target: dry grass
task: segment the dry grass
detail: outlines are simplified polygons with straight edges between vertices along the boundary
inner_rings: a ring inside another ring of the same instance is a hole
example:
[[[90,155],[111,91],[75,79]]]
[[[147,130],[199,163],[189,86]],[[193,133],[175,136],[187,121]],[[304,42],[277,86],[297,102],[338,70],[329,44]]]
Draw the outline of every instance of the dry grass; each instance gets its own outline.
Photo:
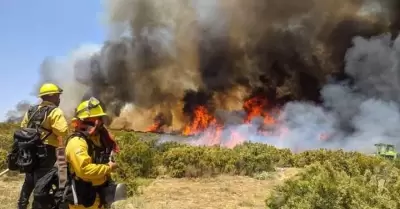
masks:
[[[265,208],[264,201],[274,186],[293,176],[298,173],[299,169],[293,168],[282,169],[274,173],[270,173],[265,180],[258,180],[254,178],[239,176],[221,176],[213,178],[186,179],[160,178],[155,180],[150,183],[147,182],[145,187],[141,188],[142,192],[140,196],[133,197],[125,201],[118,202],[114,208],[123,209],[205,209],[251,209]],[[0,178],[0,209],[6,209],[15,208],[22,182],[22,176],[9,176]]]
[[[3,177],[1,177],[0,182],[0,209],[9,209],[16,208],[17,206],[17,202],[19,195],[20,189],[22,185],[23,179],[23,175],[6,175]]]
[[[143,194],[137,197],[134,197],[116,204],[114,208],[135,209],[225,209],[246,209],[251,208],[258,209],[265,208],[265,200],[274,186],[281,183],[286,179],[293,177],[300,170],[293,168],[283,169],[271,175],[265,180],[258,180],[253,178],[241,176],[221,176],[214,178],[186,179],[173,179],[169,178],[163,179],[158,179],[154,181],[148,186],[143,189]]]

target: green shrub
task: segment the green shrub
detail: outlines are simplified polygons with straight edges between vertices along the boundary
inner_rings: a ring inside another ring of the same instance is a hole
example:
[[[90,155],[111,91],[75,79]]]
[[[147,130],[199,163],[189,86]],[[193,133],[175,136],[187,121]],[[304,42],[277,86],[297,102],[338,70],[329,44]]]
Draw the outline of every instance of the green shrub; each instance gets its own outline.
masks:
[[[6,163],[7,150],[0,149],[0,173],[2,170],[7,168]]]
[[[9,150],[10,146],[11,148],[12,140],[12,135],[14,131],[15,131],[18,126],[13,124],[1,123],[0,124],[0,149],[5,150]]]
[[[321,149],[317,150],[307,151],[297,154],[295,158],[294,167],[303,167],[317,162],[324,163],[328,161],[336,168],[344,171],[350,175],[356,175],[364,172],[368,169],[372,170],[375,166],[380,164],[384,159],[372,156],[368,156],[357,152],[345,152],[342,150],[334,150]]]
[[[250,175],[264,171],[273,171],[275,166],[285,167],[288,166],[292,166],[294,157],[289,149],[278,149],[270,145],[259,143],[253,143],[247,142],[243,144],[235,147],[233,150],[235,152],[236,162],[235,167],[236,165],[237,174]]]
[[[186,176],[195,177],[207,175],[207,176],[214,175],[220,173],[230,173],[234,172],[234,168],[235,158],[234,153],[228,149],[215,146],[216,147],[190,146],[184,146],[172,148],[165,152],[162,157],[162,164],[166,167],[169,174],[174,177],[182,177]]]
[[[138,192],[139,182],[139,176],[145,176],[150,177],[154,176],[154,162],[155,150],[153,147],[154,141],[150,140],[146,141],[140,139],[139,137],[132,133],[119,133],[117,139],[119,145],[122,151],[116,156],[116,161],[119,167],[113,175],[112,178],[118,182],[122,182],[126,183],[128,187],[128,192],[130,196]]]
[[[0,172],[4,169],[6,169],[7,168],[6,163],[6,156],[11,147],[12,143],[12,135],[18,126],[17,124],[5,123],[0,123]]]
[[[131,133],[128,133],[123,135],[118,138],[118,143],[121,148],[121,152],[117,155],[116,160],[120,168],[118,170],[119,175],[124,178],[128,178],[138,176],[152,176],[154,173],[154,164],[155,148],[151,146],[153,143],[153,141],[144,141],[139,139],[136,135]]]
[[[332,161],[327,161],[323,163],[318,162],[307,167],[305,171],[296,178],[288,180],[284,185],[278,187],[266,201],[267,207],[273,209],[307,209],[317,209],[321,208],[328,209],[363,208],[400,208],[400,198],[399,193],[400,191],[399,170],[389,163],[383,161],[376,165],[372,170],[367,169],[357,174],[349,174],[340,167],[336,167]],[[350,158],[348,165],[352,164],[354,161]]]
[[[306,151],[301,153],[295,154],[288,149],[280,149],[267,144],[247,142],[232,149],[215,146],[192,146],[176,142],[160,142],[156,134],[140,134],[133,132],[113,131],[121,148],[121,152],[115,157],[120,168],[112,175],[115,180],[127,183],[131,195],[138,192],[138,186],[143,184],[144,179],[156,177],[160,175],[168,175],[172,177],[192,177],[211,176],[221,174],[243,175],[254,176],[260,179],[265,179],[269,178],[270,171],[274,171],[276,167],[306,167],[305,172],[277,188],[266,203],[269,208],[381,208],[398,208],[400,185],[398,179],[400,160],[390,161],[377,157],[369,156],[356,152],[346,152],[342,150],[331,150],[323,149]],[[17,125],[0,123],[0,168],[5,169],[5,156],[11,144],[12,134]]]

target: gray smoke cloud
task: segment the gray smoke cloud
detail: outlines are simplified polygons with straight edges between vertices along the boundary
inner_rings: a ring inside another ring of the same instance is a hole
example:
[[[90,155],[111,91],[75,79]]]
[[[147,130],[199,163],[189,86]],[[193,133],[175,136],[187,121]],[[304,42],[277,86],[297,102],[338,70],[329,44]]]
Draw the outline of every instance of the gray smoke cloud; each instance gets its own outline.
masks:
[[[230,146],[242,140],[260,141],[297,150],[321,147],[355,149],[369,149],[372,143],[383,141],[394,143],[398,132],[396,125],[398,118],[397,107],[399,99],[396,93],[399,87],[397,66],[398,40],[392,41],[390,35],[377,36],[370,39],[362,38],[378,35],[393,29],[399,21],[398,11],[393,6],[394,1],[366,0],[346,0],[306,1],[282,0],[265,1],[211,0],[196,1],[176,0],[169,1],[147,0],[115,0],[106,2],[109,37],[102,45],[84,45],[64,58],[49,58],[44,61],[40,71],[40,80],[34,91],[44,82],[51,81],[65,89],[60,106],[69,115],[84,97],[94,96],[100,99],[113,119],[112,128],[144,130],[161,114],[167,130],[178,131],[190,121],[194,107],[204,105],[225,124],[236,124],[244,118],[243,101],[257,91],[266,96],[271,105],[284,104],[280,117],[268,136],[255,135],[262,122],[258,119],[247,125],[226,125],[222,135],[222,142]],[[343,70],[354,78],[354,86],[347,86],[334,83],[326,85],[326,76]],[[241,140],[232,139],[232,131],[241,135]],[[313,103],[320,95],[323,101],[322,105]],[[329,134],[329,139],[321,140],[320,134]],[[195,140],[197,144],[210,142]],[[311,101],[307,102],[296,102],[296,100]]]
[[[61,97],[60,107],[66,115],[68,117],[72,117],[74,110],[88,90],[88,86],[85,85],[78,82],[77,78],[90,74],[91,56],[98,52],[102,46],[91,44],[87,44],[81,46],[65,57],[47,57],[42,63],[40,67],[40,78],[33,90],[32,95],[37,96],[40,87],[43,83],[50,82],[54,83],[62,88],[64,91]]]
[[[271,132],[271,136],[266,136],[255,134],[257,130],[254,125],[238,125],[230,126],[229,129],[236,131],[243,137],[251,141],[269,143],[279,147],[290,148],[298,151],[311,149],[322,148],[354,150],[370,153],[374,152],[374,143],[387,143],[400,146],[400,131],[399,86],[400,36],[391,41],[389,33],[369,38],[356,37],[353,40],[353,46],[347,50],[345,58],[346,65],[344,70],[353,77],[354,85],[338,84],[326,84],[320,92],[324,103],[320,106],[310,102],[290,102],[285,105],[278,121],[278,127]],[[328,139],[321,139],[321,134],[327,134]]]
[[[31,104],[27,101],[21,101],[16,105],[14,110],[9,110],[6,114],[6,118],[7,118],[5,122],[10,123],[20,123],[22,120],[25,114],[28,110]]]
[[[345,71],[354,78],[354,84],[355,88],[351,91],[347,88],[340,86],[326,86],[322,93],[325,100],[329,102],[338,121],[337,122],[343,124],[346,120],[355,131],[343,141],[347,142],[346,146],[354,148],[370,147],[375,143],[383,142],[399,145],[400,128],[398,125],[400,121],[399,108],[399,76],[400,70],[399,61],[400,39],[399,35],[395,40],[391,40],[389,33],[367,39],[356,36],[353,40],[353,45],[347,52],[345,58],[346,64]]]

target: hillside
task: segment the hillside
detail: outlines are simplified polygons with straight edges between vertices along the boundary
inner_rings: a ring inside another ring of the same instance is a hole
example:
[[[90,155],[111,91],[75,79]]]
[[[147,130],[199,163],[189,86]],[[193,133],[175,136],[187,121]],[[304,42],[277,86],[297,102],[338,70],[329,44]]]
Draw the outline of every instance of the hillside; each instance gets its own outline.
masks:
[[[171,142],[158,143],[158,136],[153,134],[126,132],[114,132],[122,149],[116,160],[122,166],[113,178],[128,183],[130,190],[131,199],[118,203],[116,208],[269,208],[400,208],[400,186],[398,164],[380,158],[364,155],[360,153],[328,150],[318,150],[294,153],[286,149],[279,149],[262,143],[246,143],[231,149],[214,146],[210,147],[192,146]],[[15,204],[21,182],[21,178],[12,174],[0,179],[0,201],[3,203],[0,208],[12,208]],[[10,143],[11,134],[14,127],[9,124],[0,124],[0,152],[3,160]],[[4,162],[0,162],[2,167],[4,169]]]

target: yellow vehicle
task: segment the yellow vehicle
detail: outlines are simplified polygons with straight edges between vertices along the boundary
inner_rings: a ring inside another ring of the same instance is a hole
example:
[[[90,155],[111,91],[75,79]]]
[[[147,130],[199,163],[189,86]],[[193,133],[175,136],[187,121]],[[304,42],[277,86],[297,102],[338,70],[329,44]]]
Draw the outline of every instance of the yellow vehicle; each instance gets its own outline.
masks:
[[[379,144],[375,144],[377,150],[375,154],[376,156],[380,156],[385,158],[388,159],[392,160],[396,159],[398,154],[396,150],[394,145],[381,143],[377,143]]]

